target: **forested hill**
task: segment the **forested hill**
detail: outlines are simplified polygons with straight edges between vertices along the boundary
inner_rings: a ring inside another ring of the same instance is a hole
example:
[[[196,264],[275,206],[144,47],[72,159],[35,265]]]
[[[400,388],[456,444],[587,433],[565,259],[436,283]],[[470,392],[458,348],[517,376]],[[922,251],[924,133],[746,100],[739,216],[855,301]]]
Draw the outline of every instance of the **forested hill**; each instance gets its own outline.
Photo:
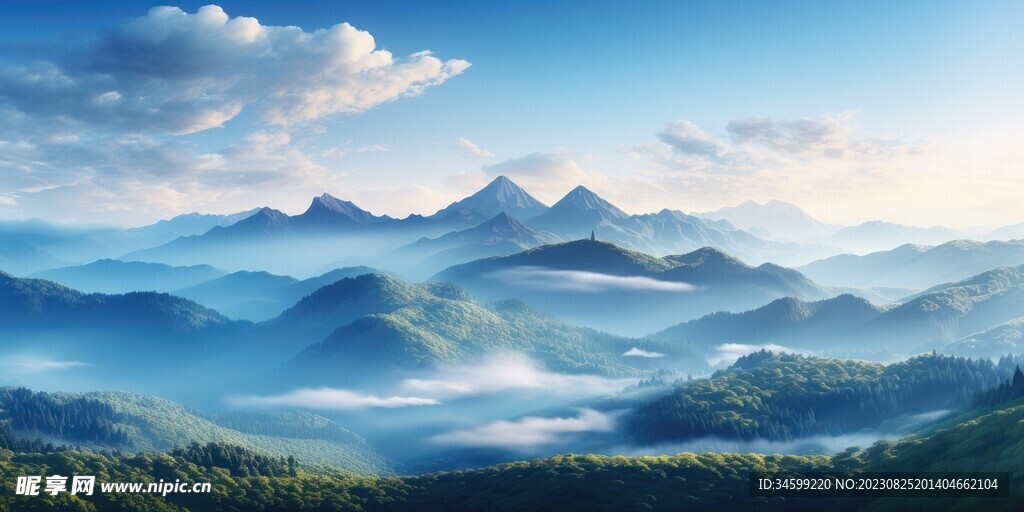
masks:
[[[194,443],[224,442],[251,449],[258,453],[276,457],[294,455],[308,465],[331,467],[366,474],[392,473],[390,462],[360,437],[328,419],[308,412],[226,413],[207,418],[187,407],[155,396],[123,392],[61,393],[36,392],[23,388],[0,387],[0,438],[6,439],[6,445],[24,449],[45,447],[81,447],[102,451],[136,452],[179,449]]]
[[[711,453],[634,457],[591,455],[563,455],[469,470],[396,478],[361,477],[343,473],[310,474],[283,458],[263,457],[246,450],[223,445],[195,445],[169,454],[103,455],[71,451],[46,453],[17,453],[0,447],[0,510],[101,510],[105,512],[150,511],[237,511],[292,512],[347,511],[390,512],[557,510],[561,511],[680,510],[760,511],[807,510],[853,511],[858,510],[1020,510],[1024,503],[1024,486],[1012,486],[1009,498],[859,499],[847,498],[786,500],[778,498],[748,498],[749,473],[781,470],[832,471],[1008,471],[1012,483],[1024,477],[1024,404],[1018,401],[974,410],[917,436],[900,442],[881,442],[865,450],[854,447],[833,457]],[[52,474],[94,474],[99,482],[152,482],[170,475],[188,482],[211,482],[212,494],[181,494],[168,496],[98,493],[89,498],[67,495],[14,496],[16,476]]]
[[[97,327],[112,335],[145,327],[148,336],[181,335],[190,334],[213,327],[235,325],[230,320],[217,312],[189,300],[162,293],[148,292],[134,292],[116,295],[94,293],[86,294],[51,281],[19,278],[0,272],[0,330],[42,327],[68,329],[82,327]]]
[[[888,365],[863,361],[820,358],[788,354],[777,354],[763,350],[740,358],[732,367],[715,373],[711,378],[687,383],[660,397],[640,406],[624,420],[627,433],[641,443],[656,443],[706,437],[788,439],[812,435],[835,435],[879,426],[882,422],[902,414],[915,414],[944,409],[960,409],[971,404],[979,392],[995,387],[1013,371],[1008,359],[999,364],[986,360],[975,360],[931,354]]]

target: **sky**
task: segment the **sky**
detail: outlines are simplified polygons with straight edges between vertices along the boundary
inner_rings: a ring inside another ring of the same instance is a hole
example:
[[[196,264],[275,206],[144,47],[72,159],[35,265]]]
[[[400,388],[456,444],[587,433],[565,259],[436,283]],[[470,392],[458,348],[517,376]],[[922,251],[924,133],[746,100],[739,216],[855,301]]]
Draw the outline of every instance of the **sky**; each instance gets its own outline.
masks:
[[[877,219],[915,225],[996,226],[1024,222],[1024,94],[1024,46],[1018,27],[1024,4],[1010,1],[804,2],[669,1],[439,2],[403,1],[180,2],[172,7],[136,1],[0,2],[0,218],[138,225],[186,212],[227,213],[268,205],[291,214],[303,212],[313,196],[326,192],[379,214],[432,213],[504,174],[549,205],[581,183],[632,214],[671,209],[700,213],[749,200],[793,202],[824,222],[851,224]]]

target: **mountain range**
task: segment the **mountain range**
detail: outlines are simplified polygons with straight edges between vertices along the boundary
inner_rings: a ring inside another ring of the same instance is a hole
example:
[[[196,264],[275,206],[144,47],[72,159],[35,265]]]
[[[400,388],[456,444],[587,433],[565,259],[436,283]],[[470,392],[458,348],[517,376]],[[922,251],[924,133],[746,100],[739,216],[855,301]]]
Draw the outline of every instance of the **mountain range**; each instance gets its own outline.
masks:
[[[651,332],[652,326],[665,325],[719,310],[741,310],[763,304],[776,298],[792,296],[808,299],[819,299],[831,296],[832,292],[813,283],[797,272],[768,263],[753,267],[717,249],[705,248],[682,255],[659,257],[627,249],[613,243],[597,240],[579,240],[532,249],[510,256],[489,258],[451,267],[435,275],[431,280],[452,282],[487,300],[522,299],[533,306],[574,322],[628,335],[637,335]]]
[[[126,262],[118,260],[105,259],[84,265],[55,268],[35,273],[30,277],[55,281],[84,292],[113,293],[125,293],[135,291],[147,291],[170,292],[225,276],[225,272],[208,265],[201,265],[178,267],[155,263],[137,262]]]
[[[69,264],[77,264],[116,257],[131,251],[152,247],[169,242],[179,237],[202,234],[214,227],[230,225],[253,214],[257,211],[251,210],[228,215],[218,215],[194,213],[181,215],[144,226],[126,229],[104,227],[63,225],[36,219],[20,221],[0,221],[0,269],[18,275],[24,275]]]
[[[345,267],[303,280],[298,280],[290,276],[283,276],[262,272],[239,271],[186,288],[175,291],[176,294],[217,310],[234,319],[257,321],[266,320],[277,316],[304,297],[311,294],[321,288],[346,278],[372,273],[387,273],[380,270],[368,267]]]
[[[714,211],[693,214],[702,218],[728,221],[732,225],[763,238],[780,240],[803,241],[819,239],[833,233],[841,228],[841,226],[828,225],[817,220],[795,205],[777,200],[771,200],[762,204],[751,200],[732,207],[724,207]]]
[[[820,301],[808,302],[789,297],[774,301],[762,307],[740,313],[716,313],[666,329],[651,337],[668,341],[700,343],[707,351],[723,343],[775,344],[790,348],[825,354],[878,358],[885,354],[909,354],[933,350],[946,350],[949,342],[962,355],[994,357],[1007,352],[999,343],[969,342],[961,338],[1018,318],[1024,310],[1024,265],[1016,267],[1000,267],[958,282],[941,285],[891,306],[876,306],[863,299],[846,295]],[[995,338],[1009,326],[995,327],[996,332],[972,336],[976,338]]]
[[[966,238],[965,234],[943,226],[923,227],[908,226],[882,221],[868,221],[856,226],[845,227],[822,239],[824,243],[860,254],[891,249],[909,243],[930,245],[941,244],[954,240]]]
[[[1020,265],[1024,260],[1024,240],[980,242],[964,240],[956,240],[936,246],[905,244],[891,250],[877,252],[861,256],[853,255],[841,255],[814,262],[797,269],[818,282],[835,285],[868,287],[875,286],[904,287],[916,289],[925,289],[940,283],[963,279],[995,267]]]
[[[514,254],[530,248],[562,242],[561,238],[550,233],[535,230],[525,225],[507,212],[501,212],[491,219],[478,226],[460,231],[452,232],[436,238],[422,238],[410,244],[400,247],[386,257],[383,265],[394,267],[413,277],[425,278],[451,265],[467,262],[487,257]]]
[[[185,265],[204,263],[231,270],[268,270],[276,273],[305,274],[342,259],[350,264],[376,265],[373,260],[383,258],[394,266],[418,275],[483,256],[508,254],[525,248],[596,235],[599,239],[657,255],[677,254],[708,246],[719,248],[746,260],[759,263],[769,261],[784,264],[804,263],[840,252],[827,246],[765,240],[722,221],[709,220],[666,209],[654,214],[630,215],[581,185],[549,208],[502,175],[480,191],[429,216],[411,215],[403,219],[374,215],[351,203],[325,194],[314,199],[307,211],[294,217],[268,207],[231,226],[218,226],[201,235],[181,237],[161,246],[131,252],[122,259]],[[294,246],[305,248],[297,258]]]

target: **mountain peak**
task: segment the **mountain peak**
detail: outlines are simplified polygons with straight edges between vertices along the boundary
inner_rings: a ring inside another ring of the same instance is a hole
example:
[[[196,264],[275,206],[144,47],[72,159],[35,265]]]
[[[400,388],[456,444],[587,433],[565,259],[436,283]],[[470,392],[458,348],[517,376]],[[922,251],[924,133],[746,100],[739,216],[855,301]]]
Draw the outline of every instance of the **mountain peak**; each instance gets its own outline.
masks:
[[[546,212],[530,222],[530,226],[541,230],[550,232],[568,239],[587,237],[595,230],[600,237],[603,230],[602,225],[606,225],[631,218],[627,214],[585,187],[580,185],[568,193]]]
[[[497,177],[481,190],[457,202],[438,212],[435,216],[443,216],[448,213],[456,211],[473,212],[488,218],[492,218],[500,213],[505,212],[518,219],[525,220],[544,213],[548,207],[533,197],[507,177],[502,175]]]
[[[562,209],[571,208],[577,210],[594,210],[615,218],[628,218],[629,215],[584,186],[580,185],[572,190],[557,203],[552,207],[553,211],[556,208]]]
[[[587,188],[581,184],[572,189],[567,195],[567,196],[577,195],[581,195],[589,197],[599,197],[595,193]]]
[[[378,217],[349,201],[339,199],[325,192],[321,195],[314,198],[309,207],[299,218],[309,223],[320,224],[362,224],[374,222],[384,218]]]
[[[261,218],[270,221],[280,221],[287,218],[288,215],[278,210],[265,206],[264,206],[251,216],[243,221],[250,221],[250,223],[259,223]]]
[[[683,265],[693,266],[708,265],[727,265],[748,268],[750,267],[736,258],[717,248],[711,247],[703,247],[689,253],[681,255],[666,256],[665,259],[676,262]]]

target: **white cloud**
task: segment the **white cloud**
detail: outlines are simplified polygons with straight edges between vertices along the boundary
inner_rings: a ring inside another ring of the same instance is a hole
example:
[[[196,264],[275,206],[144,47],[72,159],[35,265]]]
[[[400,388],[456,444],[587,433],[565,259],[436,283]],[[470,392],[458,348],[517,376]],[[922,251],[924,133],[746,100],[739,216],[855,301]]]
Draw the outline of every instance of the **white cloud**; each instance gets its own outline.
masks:
[[[88,364],[80,361],[73,361],[55,360],[46,358],[24,357],[8,358],[0,364],[0,368],[4,368],[7,371],[20,374],[36,373],[57,370],[65,370],[89,366]]]
[[[589,432],[611,432],[615,426],[615,417],[590,409],[579,409],[579,416],[550,418],[538,417],[527,417],[514,421],[497,421],[469,429],[458,430],[434,436],[431,441],[452,445],[475,447],[492,447],[518,449],[527,449],[562,442],[567,435]]]
[[[784,353],[801,353],[801,352],[776,344],[766,344],[758,345],[730,343],[726,343],[715,347],[715,354],[708,357],[708,363],[714,366],[731,364],[741,357],[748,354],[762,350]]]
[[[377,47],[372,35],[344,23],[309,32],[300,28],[263,25],[253,18],[231,17],[212,4],[190,15],[175,7],[158,7],[109,31],[81,40],[62,40],[58,57],[24,66],[0,66],[0,132],[9,135],[0,146],[0,188],[5,194],[0,203],[4,216],[46,216],[53,219],[122,223],[128,218],[141,223],[184,211],[229,211],[252,207],[254,193],[273,190],[276,208],[303,208],[312,195],[340,188],[348,171],[317,161],[332,154],[305,149],[309,134],[322,134],[322,127],[314,121],[338,115],[355,114],[385,102],[417,94],[462,72],[469,64],[460,60],[441,60],[425,51],[400,59]],[[236,116],[245,108],[258,115],[250,123],[257,126],[243,139],[216,150],[197,150],[195,137],[168,137],[219,127]],[[363,153],[387,151],[383,144],[345,145],[344,152]]]
[[[865,160],[884,159],[911,154],[919,150],[919,142],[901,141],[895,138],[864,134],[860,129],[857,111],[848,111],[838,114],[823,114],[812,118],[782,119],[759,117],[731,120],[726,127],[728,134],[739,145],[753,145],[762,146],[778,152],[797,155],[854,160]]]
[[[657,352],[649,351],[635,347],[634,347],[622,354],[623,356],[632,357],[655,358],[665,357],[665,354]]]
[[[490,158],[494,157],[494,153],[479,147],[471,141],[465,138],[459,138],[456,142],[456,147],[463,156],[470,158]]]
[[[618,276],[587,271],[561,270],[540,267],[522,266],[501,270],[488,274],[489,278],[500,280],[522,287],[541,290],[587,292],[594,293],[625,290],[632,291],[648,291],[677,293],[694,291],[696,287],[687,283],[664,281],[644,276]]]
[[[377,49],[373,36],[346,23],[310,32],[294,27],[263,25],[253,17],[231,17],[217,5],[207,5],[191,15],[176,7],[157,7],[90,43],[66,47],[65,60],[0,70],[0,100],[22,112],[39,117],[66,118],[85,123],[135,131],[190,133],[221,126],[250,105],[269,124],[287,124],[318,119],[329,115],[357,113],[400,97],[415,95],[464,71],[470,63],[456,59],[443,61],[426,51],[396,60],[389,51]]]
[[[556,373],[543,369],[532,360],[516,354],[497,354],[489,357],[480,364],[438,369],[429,377],[405,379],[402,383],[403,389],[411,393],[438,398],[488,394],[512,390],[532,390],[561,395],[580,396],[592,396],[615,392],[632,383],[635,379],[613,379],[592,375]]]
[[[360,146],[353,146],[352,141],[346,141],[345,145],[325,149],[320,152],[321,155],[330,158],[342,158],[350,154],[358,154],[382,152],[386,152],[390,150],[388,146],[381,144],[372,144]]]
[[[731,150],[727,145],[711,137],[691,122],[682,120],[669,124],[658,134],[658,138],[663,142],[679,153],[696,155],[711,158],[718,158]]]
[[[308,388],[299,389],[283,394],[264,396],[249,395],[229,398],[229,402],[236,407],[247,408],[262,408],[293,407],[323,410],[349,410],[371,408],[399,408],[415,406],[427,406],[441,404],[437,400],[425,398],[402,396],[381,397],[373,395],[366,395],[347,390],[323,387],[314,389]]]
[[[830,222],[850,222],[850,218],[836,217],[835,212],[855,212],[854,223],[882,217],[888,208],[920,212],[920,206],[908,206],[911,201],[933,201],[949,193],[935,190],[944,180],[937,170],[951,168],[952,152],[927,140],[899,138],[867,131],[861,125],[858,111],[793,119],[757,117],[734,119],[725,124],[723,136],[717,136],[685,120],[669,123],[656,133],[656,140],[623,148],[624,154],[644,164],[608,187],[611,199],[635,210],[651,211],[683,204],[691,211],[710,210],[752,199],[760,201],[778,199],[795,203]],[[865,217],[864,204],[870,204],[872,217]],[[828,218],[822,212],[834,214]]]

